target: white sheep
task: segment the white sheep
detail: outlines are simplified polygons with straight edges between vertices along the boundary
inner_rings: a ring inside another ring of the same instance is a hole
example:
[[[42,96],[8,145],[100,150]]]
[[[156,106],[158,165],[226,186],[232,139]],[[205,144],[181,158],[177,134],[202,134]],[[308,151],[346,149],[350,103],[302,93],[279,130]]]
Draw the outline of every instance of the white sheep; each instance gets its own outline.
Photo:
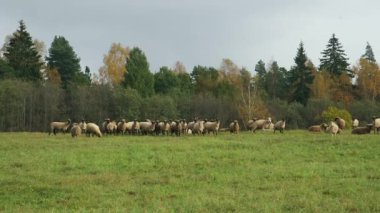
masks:
[[[67,122],[52,122],[50,123],[50,127],[49,136],[52,132],[55,136],[58,131],[63,131],[61,132],[66,133],[68,130],[71,124],[71,120],[69,119],[68,118]]]
[[[92,135],[93,136],[95,135],[99,137],[102,137],[102,134],[100,130],[99,126],[94,123],[87,123],[86,134],[88,136]]]

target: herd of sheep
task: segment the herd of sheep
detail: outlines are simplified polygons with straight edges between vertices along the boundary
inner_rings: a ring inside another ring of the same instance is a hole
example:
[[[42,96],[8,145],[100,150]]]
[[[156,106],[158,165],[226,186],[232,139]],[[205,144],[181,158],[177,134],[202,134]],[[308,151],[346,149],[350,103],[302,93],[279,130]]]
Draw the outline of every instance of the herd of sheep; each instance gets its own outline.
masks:
[[[177,120],[173,121],[169,120],[161,121],[152,121],[148,119],[145,121],[139,121],[135,120],[127,122],[124,118],[118,122],[107,119],[99,126],[94,123],[87,123],[83,120],[78,123],[72,123],[70,119],[66,122],[51,122],[49,134],[53,133],[54,135],[59,132],[71,132],[72,137],[75,137],[85,133],[88,136],[96,136],[101,137],[105,134],[110,135],[114,135],[118,134],[122,135],[126,134],[137,135],[174,135],[178,136],[188,134],[199,135],[212,133],[216,136],[219,131],[229,131],[232,133],[239,133],[240,129],[239,122],[235,120],[229,124],[228,128],[220,128],[220,120],[195,119],[190,122],[186,122],[186,120]],[[255,119],[247,121],[247,130],[254,132],[257,130],[273,130],[273,132],[280,131],[282,134],[286,124],[286,119],[280,120],[273,124],[271,118],[266,119]],[[314,125],[308,128],[308,131],[313,132],[325,132],[334,135],[338,134],[344,130],[347,122],[343,119],[338,117],[328,124],[324,123],[320,125]],[[351,134],[369,134],[373,129],[375,133],[380,131],[380,118],[376,117],[373,117],[373,122],[363,127],[359,127],[359,121],[355,118],[352,123],[353,129]]]

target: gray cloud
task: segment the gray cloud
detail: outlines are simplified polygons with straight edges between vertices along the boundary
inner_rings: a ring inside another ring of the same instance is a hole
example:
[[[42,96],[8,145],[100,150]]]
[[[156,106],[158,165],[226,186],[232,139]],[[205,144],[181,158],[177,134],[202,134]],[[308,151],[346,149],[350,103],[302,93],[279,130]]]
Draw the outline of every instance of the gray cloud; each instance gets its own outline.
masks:
[[[380,16],[377,10],[380,6],[380,2],[369,0],[365,1],[341,0],[334,1],[322,0],[312,1],[290,0],[251,1],[245,0],[232,1],[202,0],[158,0],[154,1],[142,0],[77,1],[73,0],[60,1],[38,0],[31,1],[13,0],[1,3],[0,12],[0,38],[4,39],[6,35],[11,34],[18,26],[17,21],[23,18],[33,37],[45,42],[48,48],[55,35],[62,35],[66,37],[80,57],[82,66],[89,65],[94,73],[101,66],[103,57],[113,42],[119,42],[130,47],[139,46],[146,54],[151,66],[151,71],[157,71],[161,65],[172,66],[178,60],[182,61],[190,71],[197,64],[219,67],[222,58],[230,58],[237,64],[252,70],[259,59],[266,61],[277,60],[280,66],[291,67],[299,42],[303,41],[308,55],[315,65],[319,64],[320,52],[324,49],[331,34],[335,33],[342,43],[351,63],[355,63],[364,51],[366,42],[369,41],[376,53],[380,52],[379,32],[376,21]]]

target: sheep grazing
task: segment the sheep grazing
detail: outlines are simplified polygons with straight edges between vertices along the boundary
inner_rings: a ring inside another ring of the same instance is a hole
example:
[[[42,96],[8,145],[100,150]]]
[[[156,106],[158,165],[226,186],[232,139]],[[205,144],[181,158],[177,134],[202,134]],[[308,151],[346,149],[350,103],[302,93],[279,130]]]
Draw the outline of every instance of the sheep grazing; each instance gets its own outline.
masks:
[[[283,134],[283,130],[285,129],[286,122],[284,118],[283,120],[281,120],[279,121],[274,124],[274,132],[275,134],[276,130],[279,130],[281,134],[282,132]]]
[[[204,129],[205,133],[209,133],[208,134],[211,132],[215,135],[219,134],[218,133],[218,131],[220,126],[220,122],[217,118],[216,121],[208,121],[204,123]]]
[[[94,123],[87,123],[86,134],[87,136],[91,136],[89,135],[93,136],[95,135],[99,137],[102,137],[102,134],[100,130],[99,126]]]
[[[359,125],[359,120],[358,119],[354,119],[352,122],[352,125],[353,129],[358,127]]]
[[[354,134],[368,134],[370,133],[373,126],[372,124],[368,124],[367,126],[363,127],[357,127],[353,129],[351,133]]]
[[[267,118],[269,119],[264,120],[266,119],[262,119],[256,120],[257,119],[249,120],[247,126],[248,130],[250,130],[254,132],[258,129],[261,130],[263,130],[265,125],[267,125],[271,123],[271,118]]]
[[[71,124],[71,120],[69,119],[68,118],[67,122],[52,122],[50,123],[50,127],[49,136],[52,132],[55,136],[58,131],[63,131],[61,132],[66,133],[68,130]]]
[[[234,121],[230,123],[229,128],[229,130],[231,134],[233,133],[238,134],[240,130],[240,128],[239,124],[237,120],[234,120]]]
[[[339,129],[343,130],[345,127],[346,123],[344,119],[337,117],[335,119],[335,123],[338,125]]]
[[[74,123],[71,129],[71,135],[73,138],[78,136],[82,134],[82,130],[80,126],[80,124]]]
[[[374,131],[374,135],[376,133],[378,134],[380,130],[380,119],[379,117],[375,117],[374,115],[373,119],[373,123],[372,123]]]
[[[328,133],[330,133],[334,136],[338,133],[340,133],[340,129],[339,127],[335,122],[331,121],[329,126],[327,127],[325,131]]]
[[[325,131],[327,127],[327,124],[322,124],[320,125],[314,125],[309,127],[308,130],[310,132],[318,132]]]
[[[155,131],[155,126],[156,128],[155,121],[153,121],[153,122],[148,119],[144,122],[140,122],[140,127],[141,133],[142,135],[153,134]]]

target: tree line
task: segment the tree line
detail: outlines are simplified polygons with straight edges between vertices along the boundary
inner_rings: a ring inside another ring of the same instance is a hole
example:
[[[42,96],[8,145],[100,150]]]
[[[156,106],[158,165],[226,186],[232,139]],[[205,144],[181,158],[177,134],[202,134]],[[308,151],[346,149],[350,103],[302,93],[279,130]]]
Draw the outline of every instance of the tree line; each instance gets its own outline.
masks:
[[[75,121],[83,119],[99,123],[105,118],[118,119],[170,119],[217,118],[222,121],[222,126],[236,119],[244,126],[249,119],[255,118],[271,117],[275,120],[286,118],[289,128],[302,128],[323,122],[323,113],[331,106],[350,112],[352,116],[362,121],[369,121],[373,115],[378,115],[380,111],[380,70],[369,42],[362,56],[355,65],[350,66],[342,44],[334,33],[328,41],[326,47],[322,52],[319,66],[315,66],[307,56],[302,41],[295,52],[294,65],[287,69],[274,61],[266,62],[259,60],[252,71],[237,65],[230,59],[223,59],[219,67],[196,66],[189,72],[179,60],[173,67],[163,66],[155,73],[151,72],[145,53],[138,47],[131,48],[118,43],[112,43],[108,53],[104,55],[103,64],[95,74],[86,66],[83,70],[80,64],[80,59],[64,36],[55,36],[47,52],[43,42],[31,37],[24,22],[20,20],[18,29],[6,38],[3,46],[0,51],[0,131],[47,131],[49,123],[54,120],[65,120],[69,118]]]

